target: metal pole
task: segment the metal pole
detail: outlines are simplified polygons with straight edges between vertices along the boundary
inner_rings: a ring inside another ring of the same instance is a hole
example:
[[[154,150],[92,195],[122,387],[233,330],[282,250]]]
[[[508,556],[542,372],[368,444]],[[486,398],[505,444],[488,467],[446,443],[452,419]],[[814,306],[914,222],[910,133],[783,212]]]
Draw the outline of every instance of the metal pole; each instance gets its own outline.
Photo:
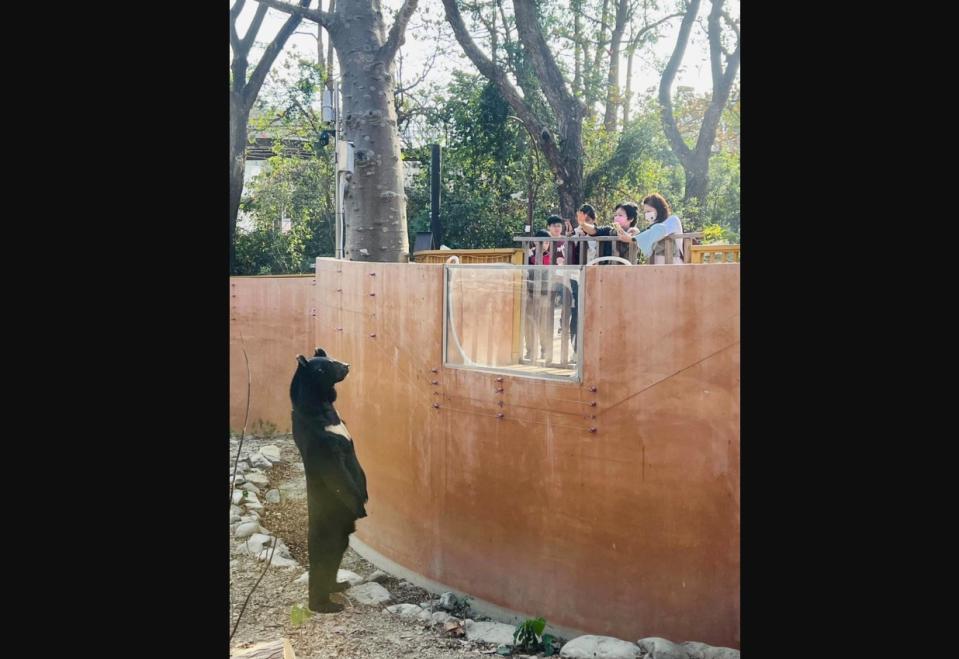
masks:
[[[431,195],[430,218],[430,230],[432,234],[432,242],[431,249],[438,249],[442,241],[442,228],[440,222],[440,191],[441,169],[441,153],[439,144],[431,144]]]
[[[339,84],[339,82],[333,84],[334,122],[334,149],[335,215],[334,219],[335,227],[335,258],[339,259],[343,259],[343,240],[342,207],[343,203],[342,196],[340,178],[339,150],[338,143],[340,139]]]

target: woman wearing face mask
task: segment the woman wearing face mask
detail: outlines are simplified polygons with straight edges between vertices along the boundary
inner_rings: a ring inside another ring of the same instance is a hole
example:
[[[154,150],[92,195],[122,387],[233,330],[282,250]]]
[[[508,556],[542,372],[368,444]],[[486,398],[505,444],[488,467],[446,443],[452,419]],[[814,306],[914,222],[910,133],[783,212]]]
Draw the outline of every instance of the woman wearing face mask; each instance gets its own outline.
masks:
[[[630,235],[625,231],[617,230],[617,235],[620,241],[627,243],[635,239],[640,249],[650,260],[650,264],[666,264],[665,247],[665,238],[670,235],[683,233],[682,225],[678,217],[673,214],[668,203],[664,197],[656,192],[642,199],[644,215],[650,226],[644,231]],[[682,239],[674,239],[673,264],[683,264]]]
[[[626,202],[616,205],[612,226],[599,227],[589,224],[582,224],[583,229],[588,235],[603,236],[620,236],[620,240],[626,243],[640,232],[636,226],[638,215],[638,208],[634,203]],[[616,256],[629,260],[629,246],[616,243]],[[612,243],[602,242],[600,246],[600,256],[607,256],[612,255]]]

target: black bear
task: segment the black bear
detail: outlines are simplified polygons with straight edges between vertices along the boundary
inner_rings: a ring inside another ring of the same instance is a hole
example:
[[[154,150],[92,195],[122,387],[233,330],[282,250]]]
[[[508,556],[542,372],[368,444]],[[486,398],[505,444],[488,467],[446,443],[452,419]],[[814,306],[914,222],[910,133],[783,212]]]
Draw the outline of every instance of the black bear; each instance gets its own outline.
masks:
[[[350,365],[329,358],[321,348],[317,348],[314,357],[308,360],[302,354],[296,357],[298,364],[291,383],[292,419],[293,437],[303,460],[307,485],[308,515],[309,609],[318,612],[334,612],[343,610],[343,606],[329,599],[330,593],[344,590],[350,586],[345,582],[336,582],[336,574],[347,546],[349,534],[355,531],[355,520],[367,516],[364,504],[368,501],[365,474],[358,461],[351,436],[333,404],[336,399],[334,385],[346,378]]]

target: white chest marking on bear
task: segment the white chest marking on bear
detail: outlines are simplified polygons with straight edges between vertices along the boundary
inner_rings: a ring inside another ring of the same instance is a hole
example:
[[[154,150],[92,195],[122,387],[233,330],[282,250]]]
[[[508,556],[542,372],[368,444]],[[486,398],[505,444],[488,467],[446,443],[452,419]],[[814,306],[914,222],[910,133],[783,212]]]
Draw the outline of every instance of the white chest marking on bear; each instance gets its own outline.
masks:
[[[340,435],[351,441],[352,439],[350,434],[345,424],[341,421],[339,424],[326,426],[324,429],[327,432]]]

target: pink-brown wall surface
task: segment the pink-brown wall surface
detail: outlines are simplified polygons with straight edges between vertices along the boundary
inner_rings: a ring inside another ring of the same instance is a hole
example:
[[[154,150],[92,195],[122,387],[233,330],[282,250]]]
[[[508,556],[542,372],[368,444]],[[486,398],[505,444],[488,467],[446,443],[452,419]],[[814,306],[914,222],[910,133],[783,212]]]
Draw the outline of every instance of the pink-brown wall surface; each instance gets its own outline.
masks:
[[[349,427],[368,478],[369,516],[358,523],[357,537],[376,551],[417,574],[505,608],[545,618],[553,625],[632,640],[651,635],[739,648],[739,491],[739,264],[586,268],[583,383],[559,383],[442,367],[443,266],[427,264],[376,264],[318,259],[316,278],[233,278],[231,288],[231,428],[242,427],[247,383],[240,334],[253,370],[251,420],[269,420],[288,432],[291,423],[288,390],[296,353],[310,354],[315,346],[352,365],[350,376],[338,386],[337,408]]]

